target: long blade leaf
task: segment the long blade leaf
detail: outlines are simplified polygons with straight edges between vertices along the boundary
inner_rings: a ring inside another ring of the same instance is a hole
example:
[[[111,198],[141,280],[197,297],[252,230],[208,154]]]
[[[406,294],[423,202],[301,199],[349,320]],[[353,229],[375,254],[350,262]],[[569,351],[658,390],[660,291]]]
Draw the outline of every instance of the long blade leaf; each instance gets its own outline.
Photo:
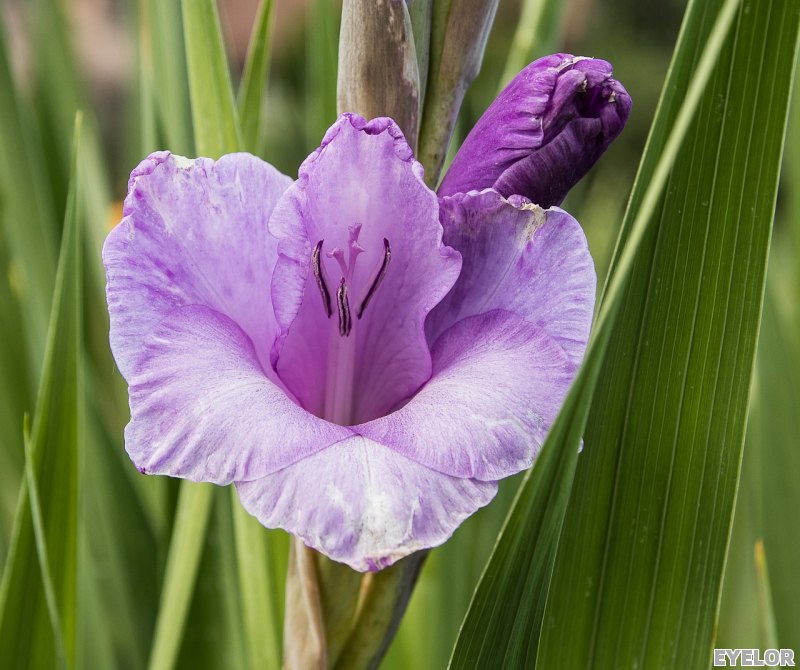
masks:
[[[75,658],[78,520],[78,455],[82,426],[82,293],[81,230],[78,220],[77,177],[75,173],[80,123],[76,123],[73,159],[73,176],[70,186],[44,362],[31,435],[26,446],[26,483],[21,490],[12,545],[0,589],[0,667],[73,667]]]
[[[626,354],[636,350],[643,318],[631,305],[632,287],[647,290],[648,282],[639,278],[654,262],[683,261],[682,274],[702,275],[706,254],[717,262],[740,263],[745,273],[724,276],[734,286],[720,288],[746,294],[753,309],[743,314],[734,302],[724,302],[738,321],[742,331],[712,330],[711,341],[745,348],[738,352],[739,375],[721,375],[725,390],[747,388],[760,304],[766,253],[745,258],[723,233],[729,195],[742,192],[742,184],[726,178],[717,189],[713,220],[722,231],[715,243],[698,246],[702,253],[690,254],[661,249],[657,257],[651,243],[666,228],[676,236],[693,223],[665,206],[664,182],[686,172],[695,155],[699,123],[708,123],[709,81],[726,93],[731,77],[731,57],[754,59],[736,37],[725,39],[739,3],[716,3],[714,7],[695,2],[690,5],[629,207],[617,255],[587,359],[531,478],[526,482],[473,601],[453,657],[453,667],[466,667],[471,663],[501,658],[507,667],[532,667],[538,655],[541,667],[587,667],[592,661],[574,651],[591,643],[591,631],[584,631],[580,644],[575,644],[574,616],[585,608],[586,576],[604,566],[604,555],[592,554],[590,566],[585,545],[572,544],[558,551],[568,557],[557,564],[556,582],[574,597],[566,606],[563,594],[551,595],[540,650],[537,645],[555,543],[553,531],[560,519],[560,500],[538,509],[527,503],[536,497],[530,488],[560,492],[570,485],[572,472],[568,453],[557,468],[549,450],[574,448],[575,440],[564,440],[566,417],[581,421],[580,408],[591,394],[607,342],[613,342],[606,359],[592,409],[592,419],[602,426],[608,398],[637,399],[644,412],[659,404],[652,387],[634,396],[629,395],[630,379],[619,379],[620,361],[613,358],[624,340]],[[767,163],[758,167],[774,174],[779,163],[788,84],[782,89],[770,89],[779,122],[772,123]],[[594,501],[576,503],[573,494],[569,520],[586,533],[597,533],[597,525],[585,517],[598,514]],[[774,178],[759,196],[756,220],[768,235],[775,195]],[[690,436],[693,441],[717,440],[739,430],[739,445],[744,424],[743,411],[726,415],[731,424],[713,425],[721,433]],[[591,423],[580,473],[586,472],[586,461],[610,450],[627,435],[608,431],[610,444],[596,446]],[[686,292],[686,285],[660,283],[650,299],[659,311]],[[730,107],[732,128],[751,134],[760,129],[740,122],[753,116],[741,99]],[[681,185],[681,193],[708,206],[709,194],[692,181]],[[670,325],[677,332],[669,347],[681,346],[681,325],[688,332],[696,325],[689,319]],[[616,473],[612,471],[593,475],[597,487],[613,485]],[[516,576],[505,580],[506,588],[491,588],[492,576],[508,571]],[[791,63],[795,38],[775,48]],[[733,500],[719,502],[728,529]],[[692,658],[703,641],[698,635],[686,651]],[[601,612],[608,627],[618,629],[618,619]],[[720,147],[713,145],[704,159],[715,162]],[[715,605],[717,592],[710,588],[703,596]],[[739,460],[728,475],[735,488]],[[724,535],[717,547],[722,558],[728,535]],[[607,667],[620,663],[619,657],[604,660]],[[636,504],[623,506],[633,515],[639,510]],[[618,551],[631,551],[630,547],[617,540]],[[718,584],[723,562],[719,561],[715,572]],[[685,387],[678,383],[668,389],[682,391]],[[705,624],[713,625],[713,608]],[[715,416],[706,405],[704,417]],[[564,655],[575,665],[564,666]],[[550,549],[536,554],[540,544]],[[742,163],[742,154],[729,157]],[[549,613],[555,609],[560,616],[557,620]],[[718,402],[730,400],[722,393]],[[640,477],[631,482],[639,487]]]
[[[0,202],[2,206],[2,228],[15,278],[14,285],[20,300],[25,302],[26,308],[21,310],[31,372],[37,375],[44,353],[48,319],[56,268],[57,236],[58,226],[52,202],[46,189],[45,169],[40,160],[40,145],[30,118],[30,111],[20,98],[12,74],[4,27],[0,23]]]
[[[492,663],[499,657],[509,667],[526,667],[535,664],[540,630],[561,527],[576,466],[578,446],[611,332],[611,327],[623,294],[621,288],[628,277],[640,243],[688,126],[730,23],[731,9],[736,4],[729,1],[727,13],[721,15],[713,38],[707,45],[671,132],[658,134],[659,124],[655,123],[637,180],[632,197],[641,206],[628,209],[631,232],[620,245],[619,260],[612,275],[585,361],[552,428],[534,469],[526,477],[474,596],[453,652],[451,667],[468,667],[475,662]],[[662,113],[668,107],[670,87],[666,84],[667,95],[661,106]],[[675,53],[681,54],[685,40],[680,40]],[[520,577],[524,580],[522,589],[517,581]],[[649,170],[649,179],[641,178]]]
[[[150,670],[159,670],[173,667],[180,648],[186,617],[194,587],[211,510],[214,489],[211,485],[187,483],[182,485],[174,525],[174,532],[171,540],[161,599],[149,664]]]
[[[181,4],[175,1],[139,0],[140,58],[140,83],[143,98],[142,105],[149,103],[152,107],[142,110],[147,118],[154,119],[156,128],[149,127],[149,132],[143,132],[147,152],[160,148],[167,148],[180,155],[191,155],[193,146],[192,125],[187,78],[187,66],[182,25]]]
[[[595,397],[586,432],[586,451],[578,468],[548,601],[539,657],[542,667],[576,668],[617,666],[664,667],[701,667],[709,663],[740,466],[749,390],[762,304],[766,264],[800,20],[800,5],[766,0],[742,5],[701,100],[700,108],[670,174],[669,188],[659,201],[654,225],[643,239]],[[694,45],[710,33],[722,2],[691,3],[684,33]],[[671,77],[692,69],[693,47],[675,59]],[[759,99],[759,113],[754,114],[752,100]]]
[[[267,82],[270,57],[270,38],[273,10],[273,0],[262,0],[251,36],[245,65],[238,93],[238,108],[243,144],[248,151],[259,154],[263,138],[263,103]]]
[[[195,140],[195,148],[200,154],[213,158],[238,150],[242,145],[218,13],[215,0],[182,0],[184,34]]]

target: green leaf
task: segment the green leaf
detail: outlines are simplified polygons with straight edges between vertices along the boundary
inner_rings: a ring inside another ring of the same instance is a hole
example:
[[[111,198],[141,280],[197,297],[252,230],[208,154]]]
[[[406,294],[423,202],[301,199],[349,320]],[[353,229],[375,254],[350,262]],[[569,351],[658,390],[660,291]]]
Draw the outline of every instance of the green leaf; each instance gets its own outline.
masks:
[[[173,667],[181,644],[187,613],[194,588],[210,515],[215,489],[209,484],[184,483],[181,487],[164,579],[163,588],[149,664],[150,670],[160,670]]]
[[[169,506],[162,504],[158,511],[162,526],[155,526],[140,498],[141,490],[146,487],[163,488],[168,482],[157,478],[140,476],[131,463],[122,445],[122,427],[107,428],[98,407],[96,387],[89,381],[86,388],[95,393],[87,393],[87,418],[84,436],[85,453],[83,479],[91,484],[82,490],[80,514],[81,538],[78,580],[79,584],[80,624],[78,668],[109,668],[124,667],[133,670],[143,670],[146,666],[158,605],[159,587],[168,535],[163,527],[169,519]],[[87,369],[86,380],[91,379]]]
[[[255,670],[262,668],[278,668],[281,663],[282,629],[281,613],[279,608],[280,594],[275,592],[276,581],[271,578],[270,570],[274,557],[270,555],[270,541],[272,537],[256,519],[248,514],[240,504],[235,490],[231,487],[233,524],[238,566],[239,590],[242,604],[245,641],[249,658],[249,667]]]
[[[213,158],[239,150],[242,145],[236,114],[229,72],[215,0],[182,0],[184,35],[195,140],[195,149],[199,154]]]
[[[157,149],[168,148],[179,155],[193,156],[192,118],[190,110],[187,65],[180,3],[175,1],[139,0],[139,38],[140,90],[143,120],[148,118],[143,135],[145,146],[143,154]]]
[[[643,238],[606,359],[585,434],[586,447],[577,472],[549,595],[538,660],[542,667],[703,667],[709,664],[742,453],[749,389],[762,304],[765,272],[800,19],[799,4],[764,0],[742,3],[670,175],[667,191],[659,198],[655,219]],[[719,2],[691,2],[669,78],[656,125],[673,125],[675,92],[684,90],[701,44],[713,32],[716,15],[728,7]],[[649,154],[658,143],[658,127],[651,134]],[[637,183],[649,175],[647,155]],[[642,202],[634,190],[632,210]]]
[[[756,566],[759,616],[762,632],[763,648],[778,648],[778,643],[772,596],[772,589],[770,581],[763,541],[759,540],[755,543],[754,558]]]
[[[81,149],[77,169],[81,181],[80,198],[84,224],[83,314],[86,357],[84,377],[88,407],[82,440],[84,477],[93,484],[82,492],[79,511],[78,619],[75,666],[80,667],[115,667],[123,660],[128,668],[144,667],[158,599],[154,586],[163,556],[155,544],[156,535],[164,535],[164,510],[153,511],[158,496],[149,494],[167,483],[145,480],[131,465],[122,448],[122,428],[128,417],[127,399],[108,347],[108,317],[104,298],[100,247],[108,229],[110,195],[108,185],[109,166],[100,148],[99,135],[90,111],[84,118]],[[67,182],[69,135],[75,108],[90,106],[72,52],[72,42],[59,0],[37,0],[33,5],[31,31],[42,48],[36,50],[31,65],[35,114],[30,114],[45,141],[43,147],[33,143],[36,161],[47,168],[34,184],[44,194],[40,200],[63,208],[64,189]],[[31,265],[39,259],[40,249],[31,249]],[[61,226],[54,226],[56,236]]]
[[[795,71],[794,96],[785,167],[784,194],[787,206],[780,211],[782,228],[777,229],[773,244],[763,329],[759,345],[757,399],[755,404],[759,420],[749,426],[745,460],[755,451],[760,455],[760,520],[773,590],[773,601],[778,640],[781,647],[800,649],[800,582],[797,578],[797,567],[800,563],[800,517],[796,512],[800,507],[800,489],[797,485],[796,473],[800,472],[800,451],[796,448],[800,432],[800,349],[800,265],[797,260],[800,255],[800,125],[796,121],[800,106],[800,89]]]
[[[533,667],[544,603],[578,452],[578,445],[588,409],[584,400],[597,377],[583,372],[578,376],[554,425],[535,467],[526,476],[482,576],[459,634],[450,663],[450,668],[499,667],[518,668]]]
[[[26,306],[21,310],[32,386],[36,381],[44,353],[56,266],[58,225],[50,196],[47,191],[46,171],[41,161],[41,148],[31,120],[31,111],[19,97],[12,75],[4,30],[0,24],[0,206],[2,233],[6,242],[10,268],[14,281],[11,287],[20,303]],[[14,432],[19,432],[22,418],[18,417]]]
[[[336,104],[338,68],[337,49],[339,35],[340,11],[336,4],[325,0],[312,0],[306,16],[305,47],[305,94],[302,100],[305,118],[306,143],[308,152],[318,147],[325,133],[337,118],[337,108]]]
[[[754,509],[757,495],[756,484],[759,478],[750,467],[750,453],[746,451],[738,494],[727,562],[723,582],[718,630],[715,644],[716,648],[765,648],[758,612],[758,588],[754,549],[760,538],[757,517]]]
[[[643,664],[634,647],[646,641],[649,663],[672,666],[671,653],[680,653],[686,667],[707,664],[739,464],[746,400],[760,309],[765,262],[786,113],[788,86],[797,33],[797,13],[764,3],[749,6],[749,22],[738,20],[734,35],[727,36],[739,4],[691,2],[628,209],[615,260],[587,357],[532,474],[526,480],[473,600],[452,659],[453,668],[496,663],[508,667],[558,667],[625,667]],[[558,533],[575,466],[577,443],[592,398],[585,448],[560,541]],[[698,580],[693,589],[678,581],[674,590],[639,577],[667,567]],[[659,564],[641,546],[671,547],[659,539],[669,533],[688,544]],[[769,99],[767,116],[752,114],[752,91],[742,85],[727,99],[732,82],[739,82],[746,70],[745,82]],[[597,596],[599,578],[616,567],[615,582],[602,603]],[[764,147],[763,164],[746,161],[750,141]],[[667,632],[680,625],[697,634],[676,644]],[[713,272],[714,290],[699,292],[704,273]],[[703,488],[702,473],[724,472],[714,483]],[[629,533],[645,513],[654,517],[636,534]],[[648,638],[637,628],[652,623],[662,627]],[[669,476],[679,457],[687,461],[674,480]],[[618,458],[623,453],[635,461],[624,471]],[[626,518],[610,527],[606,517],[610,512]],[[607,499],[614,491],[627,497],[612,506]],[[718,349],[727,352],[728,366],[719,365]],[[665,483],[679,488],[673,498],[664,491]],[[679,362],[676,376],[672,367],[658,375],[661,366]],[[747,212],[747,222],[741,223],[731,212]],[[591,654],[601,642],[606,657]],[[752,51],[755,44],[770,44],[763,52]],[[556,569],[548,595],[550,566]],[[706,165],[701,177],[691,169]],[[657,417],[659,431],[649,430]],[[695,525],[707,526],[694,536]]]
[[[753,400],[743,467],[743,483],[747,505],[737,507],[736,530],[750,519],[756,536],[762,538],[772,585],[772,605],[778,646],[796,649],[800,644],[800,585],[796,577],[800,551],[800,521],[795,513],[800,505],[800,492],[796,484],[796,474],[800,465],[800,454],[796,447],[800,424],[797,408],[800,404],[800,341],[798,334],[796,252],[791,242],[791,229],[777,230],[770,261],[767,296],[759,344]],[[731,638],[739,619],[746,619],[751,628],[761,633],[763,617],[757,617],[758,611],[751,607],[735,612],[726,612],[724,632]],[[726,578],[724,597],[736,601],[746,589],[753,590],[755,570],[736,581]],[[785,214],[787,223],[793,221],[794,211],[790,208]],[[753,559],[752,553],[741,549],[742,559]]]
[[[69,193],[44,362],[30,439],[26,439],[26,483],[21,490],[12,544],[0,589],[0,667],[73,667],[75,661],[78,523],[79,446],[82,435],[82,370],[81,229],[78,219],[77,175],[73,172]],[[77,165],[80,124],[76,122],[73,161],[73,171]]]
[[[0,556],[5,557],[7,550],[6,543],[11,534],[19,486],[24,465],[23,441],[21,435],[17,438],[21,417],[33,403],[27,363],[27,343],[22,329],[3,329],[0,333],[0,367],[3,371],[4,383],[0,384],[0,432],[4,437],[3,444],[0,448]],[[19,303],[12,287],[12,269],[4,237],[0,227],[0,320],[4,323],[21,323],[22,316]],[[0,559],[0,572],[4,560]]]
[[[105,236],[109,197],[108,193],[107,168],[104,164],[98,133],[88,94],[84,88],[70,37],[69,22],[64,14],[61,0],[36,0],[31,3],[35,20],[34,33],[37,43],[46,46],[35,51],[35,72],[33,108],[42,139],[41,148],[42,163],[48,178],[40,186],[48,187],[57,211],[63,211],[71,172],[71,157],[70,148],[75,114],[80,112],[83,117],[82,144],[79,167],[82,185],[82,207],[86,208],[86,241],[98,251]],[[86,258],[94,262],[86,269],[92,273],[98,264],[93,252]],[[89,295],[91,303],[98,292]]]
[[[238,93],[238,109],[244,149],[259,155],[263,142],[263,102],[267,85],[270,56],[270,39],[273,11],[273,0],[262,0],[250,39],[246,61]]]
[[[245,640],[245,630],[240,582],[237,578],[237,560],[232,518],[232,497],[230,491],[219,487],[211,487],[213,492],[212,511],[191,605],[176,667],[196,668],[201,667],[216,668],[228,666],[232,668],[246,668],[250,665]]]
[[[638,200],[640,208],[630,207],[628,211],[631,232],[625,236],[584,362],[557,418],[533,470],[527,474],[476,591],[454,649],[450,666],[456,668],[500,662],[507,667],[532,667],[535,663],[544,610],[561,529],[575,470],[580,436],[584,428],[622,294],[622,286],[628,278],[642,238],[677,152],[685,136],[687,126],[696,109],[699,96],[706,83],[730,21],[730,8],[708,44],[669,137],[656,122],[642,165],[631,200]],[[679,41],[676,51],[680,56],[683,43]],[[664,90],[671,91],[668,81]],[[649,178],[642,178],[649,171]]]
[[[568,4],[562,0],[523,0],[519,19],[500,81],[500,90],[506,86],[524,67],[535,59],[543,56],[554,51],[560,36],[559,26],[562,14]]]

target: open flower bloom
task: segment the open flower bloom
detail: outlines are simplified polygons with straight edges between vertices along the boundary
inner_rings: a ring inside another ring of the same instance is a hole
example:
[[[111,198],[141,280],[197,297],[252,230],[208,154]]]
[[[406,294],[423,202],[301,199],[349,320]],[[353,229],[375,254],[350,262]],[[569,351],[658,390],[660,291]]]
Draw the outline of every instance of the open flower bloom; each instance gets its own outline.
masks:
[[[221,484],[235,483],[243,505],[267,527],[281,527],[328,556],[360,570],[377,570],[416,550],[441,544],[465,518],[494,497],[498,480],[530,466],[558,410],[585,350],[594,302],[595,276],[583,233],[575,220],[558,208],[543,210],[522,196],[504,197],[493,189],[454,194],[441,200],[424,183],[421,170],[395,123],[385,118],[370,121],[345,113],[327,133],[320,148],[305,161],[295,182],[248,153],[192,161],[163,152],[150,155],[132,174],[122,222],[110,233],[104,248],[112,350],[129,387],[131,420],[125,432],[126,450],[141,471]]]

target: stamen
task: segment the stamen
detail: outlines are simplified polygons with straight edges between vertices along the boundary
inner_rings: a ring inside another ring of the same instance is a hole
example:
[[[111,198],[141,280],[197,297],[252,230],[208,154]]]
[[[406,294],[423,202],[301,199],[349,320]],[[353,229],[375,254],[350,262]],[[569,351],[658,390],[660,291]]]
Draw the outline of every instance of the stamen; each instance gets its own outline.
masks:
[[[384,238],[384,257],[381,265],[370,287],[357,310],[357,318],[361,319],[364,312],[369,303],[377,291],[387,272],[389,263],[391,259],[391,251],[388,239]]]
[[[337,302],[339,318],[339,332],[340,336],[345,337],[349,336],[352,326],[349,302],[344,276],[342,277],[337,292]]]
[[[330,318],[332,314],[331,301],[331,297],[323,276],[320,255],[324,240],[320,240],[316,245],[312,254],[312,265],[315,278],[321,295],[326,316]]]

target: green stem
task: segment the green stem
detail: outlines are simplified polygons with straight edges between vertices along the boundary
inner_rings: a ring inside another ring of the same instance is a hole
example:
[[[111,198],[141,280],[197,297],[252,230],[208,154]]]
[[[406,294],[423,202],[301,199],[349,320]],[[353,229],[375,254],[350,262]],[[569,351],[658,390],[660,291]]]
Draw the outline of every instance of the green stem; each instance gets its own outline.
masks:
[[[395,565],[376,573],[366,575],[362,583],[361,595],[352,634],[350,635],[337,663],[333,667],[337,670],[364,670],[377,668],[395,635],[406,609],[427,553],[424,550],[406,558]]]
[[[425,168],[426,183],[433,189],[438,182],[460,107],[467,89],[480,70],[486,43],[498,4],[498,0],[450,0],[449,11],[445,14],[442,8],[434,5],[430,69],[419,143],[419,159]]]

